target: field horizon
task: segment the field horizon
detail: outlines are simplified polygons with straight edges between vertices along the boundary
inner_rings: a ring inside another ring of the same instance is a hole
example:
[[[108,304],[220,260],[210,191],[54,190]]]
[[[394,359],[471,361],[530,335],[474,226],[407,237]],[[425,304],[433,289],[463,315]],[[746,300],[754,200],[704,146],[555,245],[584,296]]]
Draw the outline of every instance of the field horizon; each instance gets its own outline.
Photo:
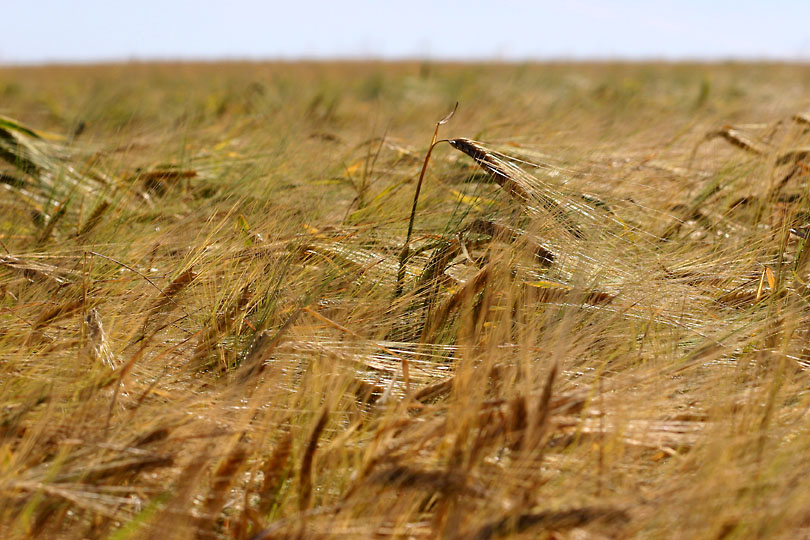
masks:
[[[810,249],[810,64],[780,62],[548,62],[530,63],[307,61],[303,62],[154,62],[0,67],[0,527],[2,538],[127,539],[416,538],[675,538],[706,539],[810,538]]]

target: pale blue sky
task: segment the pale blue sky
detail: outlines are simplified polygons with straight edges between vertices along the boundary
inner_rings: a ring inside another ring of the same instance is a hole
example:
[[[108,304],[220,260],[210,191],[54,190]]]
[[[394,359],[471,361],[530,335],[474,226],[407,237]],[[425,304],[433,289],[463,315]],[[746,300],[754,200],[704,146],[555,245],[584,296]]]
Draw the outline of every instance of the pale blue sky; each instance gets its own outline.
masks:
[[[701,0],[615,0],[498,1],[460,0],[449,2],[418,0],[381,1],[359,0],[325,1],[187,0],[0,0],[4,23],[0,38],[0,63],[73,62],[138,59],[180,59],[419,58],[473,60],[590,59],[774,59],[810,61],[810,0]]]

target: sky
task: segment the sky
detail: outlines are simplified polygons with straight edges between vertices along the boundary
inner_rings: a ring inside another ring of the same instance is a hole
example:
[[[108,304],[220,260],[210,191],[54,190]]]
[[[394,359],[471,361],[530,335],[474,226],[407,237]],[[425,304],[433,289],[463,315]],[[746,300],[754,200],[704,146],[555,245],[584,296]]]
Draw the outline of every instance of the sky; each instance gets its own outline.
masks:
[[[513,61],[586,59],[729,60],[763,59],[810,62],[810,0],[645,0],[537,0],[456,0],[451,2],[420,0],[309,0],[262,1],[256,0],[137,0],[0,0],[4,22],[0,38],[0,64],[167,60],[278,59],[369,59],[500,60]]]

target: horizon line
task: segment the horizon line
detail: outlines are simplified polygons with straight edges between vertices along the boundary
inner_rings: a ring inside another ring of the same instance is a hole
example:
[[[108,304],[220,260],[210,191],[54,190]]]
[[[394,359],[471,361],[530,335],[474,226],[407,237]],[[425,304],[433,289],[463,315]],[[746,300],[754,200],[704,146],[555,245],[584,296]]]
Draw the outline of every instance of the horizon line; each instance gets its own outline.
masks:
[[[423,63],[472,65],[479,64],[521,65],[530,64],[650,64],[654,63],[669,64],[759,64],[810,65],[810,56],[723,56],[677,56],[655,55],[627,56],[585,56],[581,55],[513,58],[507,57],[474,57],[434,56],[430,57],[410,56],[394,56],[390,57],[366,55],[326,56],[263,56],[241,55],[206,56],[168,56],[131,56],[127,57],[115,56],[100,58],[71,59],[7,60],[0,58],[0,68],[11,67],[82,67],[135,64],[214,64],[218,63],[293,64],[316,64],[365,63],[396,64]]]

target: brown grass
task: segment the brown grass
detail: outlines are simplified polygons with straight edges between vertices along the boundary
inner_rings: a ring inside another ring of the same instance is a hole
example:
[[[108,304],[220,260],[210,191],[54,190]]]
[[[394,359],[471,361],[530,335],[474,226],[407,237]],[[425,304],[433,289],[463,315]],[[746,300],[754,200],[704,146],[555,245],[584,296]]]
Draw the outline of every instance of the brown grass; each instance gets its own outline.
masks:
[[[0,470],[0,537],[9,539],[272,538],[802,538],[808,532],[810,305],[807,122],[810,71],[802,65],[465,65],[301,64],[145,65],[5,68],[0,83]],[[450,122],[436,123],[457,99],[461,104]]]

